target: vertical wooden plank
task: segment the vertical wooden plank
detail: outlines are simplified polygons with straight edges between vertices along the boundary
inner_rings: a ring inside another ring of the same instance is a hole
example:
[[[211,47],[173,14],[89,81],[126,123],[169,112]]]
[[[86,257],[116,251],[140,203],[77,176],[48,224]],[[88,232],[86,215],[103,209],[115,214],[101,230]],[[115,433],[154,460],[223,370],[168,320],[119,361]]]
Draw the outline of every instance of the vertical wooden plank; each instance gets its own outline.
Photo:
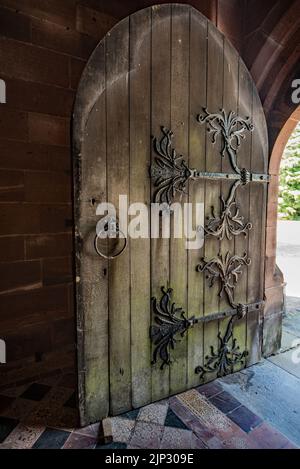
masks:
[[[223,64],[224,42],[223,36],[210,22],[208,25],[208,47],[207,80],[207,108],[210,113],[218,112],[222,106],[223,90]],[[210,134],[208,134],[206,140],[206,171],[211,172],[221,172],[221,146],[222,142],[219,138],[215,144],[212,143]],[[220,209],[220,182],[206,180],[205,187],[205,217],[211,217],[211,210],[213,206],[216,214]],[[204,309],[205,315],[219,311],[219,295],[220,285],[217,281],[211,288],[205,278],[205,284],[204,293],[205,302]],[[204,325],[204,356],[210,355],[212,345],[216,351],[219,345],[218,340],[218,321],[213,321]],[[207,262],[218,254],[219,242],[213,237],[207,237],[205,240],[205,258]],[[210,380],[215,379],[217,373],[206,373],[205,380]],[[205,274],[198,274],[205,276]]]
[[[107,261],[98,257],[94,249],[93,241],[96,234],[96,226],[98,219],[96,212],[97,203],[106,202],[106,124],[105,91],[95,104],[91,112],[85,129],[82,150],[80,208],[79,220],[76,229],[76,238],[80,248],[76,252],[77,261],[79,265],[77,270],[78,306],[84,311],[84,315],[77,325],[78,338],[79,404],[82,409],[81,419],[82,425],[94,422],[108,415],[109,411],[108,334],[108,294]],[[101,65],[105,68],[105,47],[102,43]],[[105,74],[99,87],[105,88]],[[97,177],[93,177],[96,173]]]
[[[151,134],[159,139],[161,135],[161,125],[170,128],[170,91],[171,69],[171,9],[170,5],[159,5],[152,7],[152,39],[151,58],[152,62],[151,85]],[[161,286],[169,286],[169,239],[151,239],[151,296],[160,299],[161,295]],[[152,401],[161,399],[169,395],[169,367],[166,365],[162,371],[160,368],[161,363],[159,362],[152,366]],[[151,192],[151,200],[153,200],[155,189],[152,183]],[[151,158],[153,162],[156,155],[152,147],[152,153]],[[152,314],[152,323],[154,323],[154,319]]]
[[[106,64],[106,93],[107,115],[107,173],[108,201],[114,204],[117,209],[119,207],[119,194],[129,194],[129,107],[128,84],[129,56],[129,18],[125,18],[112,33],[107,35]],[[130,313],[130,239],[128,239],[128,248],[121,256],[109,261],[109,338],[110,360],[110,396],[111,414],[115,415],[131,408],[131,394]]]
[[[252,83],[251,78],[244,64],[240,58],[239,75],[239,89],[238,114],[243,118],[250,117],[252,122]],[[250,170],[251,166],[251,160],[252,134],[247,132],[239,150],[237,156],[238,167]],[[236,200],[239,207],[240,213],[244,218],[245,224],[251,221],[249,212],[250,196],[250,184],[239,187],[236,196]],[[241,275],[236,287],[234,296],[235,302],[244,304],[248,302],[247,288],[248,284],[248,266],[244,266],[242,275]],[[247,350],[247,319],[246,317],[234,323],[233,336],[236,339],[241,351]],[[249,248],[249,230],[246,236],[242,234],[235,238],[235,253],[241,256],[246,252],[249,258],[252,259],[252,253]],[[237,371],[246,365],[238,364],[234,367],[234,371]]]
[[[239,62],[238,54],[227,41],[224,41],[224,53],[223,76],[223,107],[227,115],[230,111],[237,112],[238,92],[239,87],[238,84]],[[228,252],[232,256],[235,252],[235,238],[229,239],[225,235],[222,241],[221,240],[219,249],[224,259]],[[226,153],[224,158],[221,159],[221,164],[222,172],[226,173],[226,172],[230,173],[234,172],[230,160],[229,155]],[[225,201],[227,200],[232,186],[234,182],[221,181],[221,193]],[[225,311],[231,308],[230,304],[225,293],[224,295],[220,300],[220,310]],[[219,322],[219,331],[222,337],[224,336],[229,320],[228,319]]]
[[[151,9],[139,11],[130,18],[130,203],[145,203],[150,210],[150,180],[149,176],[150,156],[150,74],[151,30]],[[149,339],[149,333],[151,313],[150,308],[150,239],[137,238],[132,240],[130,250],[131,275],[130,279],[131,289],[131,357],[132,379],[132,407],[139,407],[151,402],[151,347]]]
[[[205,172],[205,151],[206,131],[205,126],[200,126],[196,118],[206,104],[206,84],[207,62],[207,21],[193,9],[191,9],[190,38],[190,100],[189,104],[190,108],[189,123],[189,166]],[[200,317],[203,313],[203,300],[204,276],[196,271],[196,267],[199,263],[200,258],[204,256],[204,243],[202,249],[188,250],[188,306],[187,310],[190,317],[194,315]],[[195,372],[196,366],[203,366],[203,325],[199,324],[189,330],[187,338],[188,344],[188,387],[196,386],[199,382],[199,377]],[[204,181],[199,181],[189,183],[189,202],[193,204],[204,202]]]
[[[264,277],[265,237],[267,184],[256,183],[252,183],[250,187],[250,220],[253,224],[253,228],[250,232],[249,237],[249,251],[251,254],[251,264],[248,270],[248,302],[255,302],[263,299]],[[267,173],[268,149],[268,143],[265,117],[258,94],[253,83],[253,119],[254,129],[252,139],[251,172],[263,173]],[[262,311],[250,313],[247,319],[247,347],[249,354],[247,361],[248,366],[255,363],[261,359],[261,325]]]
[[[171,8],[171,110],[171,128],[174,133],[176,141],[176,152],[183,155],[188,165],[189,163],[188,151],[189,113],[189,37],[190,17],[189,10],[186,6],[173,4]],[[182,238],[174,238],[173,225],[171,230],[170,251],[170,285],[173,289],[173,301],[182,307],[185,312],[187,309],[187,253],[183,227],[182,228]],[[176,344],[176,347],[172,354],[173,362],[170,369],[170,393],[173,394],[185,390],[187,385],[187,338],[185,334]],[[187,201],[187,195],[181,196],[181,206]],[[172,224],[177,222],[171,216]]]
[[[107,292],[108,282],[105,274],[107,265],[106,261],[100,261],[94,250],[93,243],[96,232],[95,228],[97,223],[96,210],[93,200],[98,203],[106,199],[106,143],[105,134],[106,130],[105,95],[105,73],[97,73],[97,88],[84,73],[76,99],[73,124],[74,178],[74,195],[75,239],[76,243],[77,343],[78,385],[80,420],[83,426],[107,416],[109,409],[108,343],[107,329],[108,325]],[[105,40],[98,45],[97,56],[100,68],[105,69]],[[94,104],[92,112],[87,110],[91,100],[97,100]],[[91,178],[94,173],[99,174],[99,178]],[[90,133],[94,137],[93,142],[89,139]],[[102,156],[96,159],[97,152]],[[95,88],[97,92],[94,97]]]

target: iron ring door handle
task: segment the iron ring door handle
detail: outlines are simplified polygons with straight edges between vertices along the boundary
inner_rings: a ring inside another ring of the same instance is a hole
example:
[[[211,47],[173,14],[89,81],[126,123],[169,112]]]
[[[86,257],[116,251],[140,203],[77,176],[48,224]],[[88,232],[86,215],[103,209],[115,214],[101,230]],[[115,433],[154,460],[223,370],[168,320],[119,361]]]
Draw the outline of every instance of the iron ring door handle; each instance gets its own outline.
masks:
[[[117,253],[112,255],[108,255],[104,253],[100,250],[98,246],[99,234],[96,234],[96,235],[94,239],[94,245],[96,253],[101,257],[105,259],[110,260],[114,259],[120,256],[125,250],[127,246],[127,239],[122,231],[118,229],[118,233],[121,234],[121,237],[119,235],[119,239],[122,238],[124,241],[124,243],[122,247]]]

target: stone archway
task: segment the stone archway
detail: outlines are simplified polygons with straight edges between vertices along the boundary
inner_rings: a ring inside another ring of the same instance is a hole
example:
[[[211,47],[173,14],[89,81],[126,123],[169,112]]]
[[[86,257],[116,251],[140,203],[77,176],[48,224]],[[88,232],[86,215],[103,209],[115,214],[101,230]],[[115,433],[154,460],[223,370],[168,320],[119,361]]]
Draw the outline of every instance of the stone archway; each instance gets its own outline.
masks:
[[[280,346],[281,336],[281,327],[283,304],[284,277],[276,263],[277,227],[277,219],[278,197],[279,179],[280,165],[284,149],[293,131],[300,119],[300,105],[290,116],[282,128],[274,144],[270,159],[269,166],[270,181],[268,194],[267,211],[266,251],[265,278],[265,295],[266,303],[264,320],[263,351],[264,355],[268,356],[277,351]]]

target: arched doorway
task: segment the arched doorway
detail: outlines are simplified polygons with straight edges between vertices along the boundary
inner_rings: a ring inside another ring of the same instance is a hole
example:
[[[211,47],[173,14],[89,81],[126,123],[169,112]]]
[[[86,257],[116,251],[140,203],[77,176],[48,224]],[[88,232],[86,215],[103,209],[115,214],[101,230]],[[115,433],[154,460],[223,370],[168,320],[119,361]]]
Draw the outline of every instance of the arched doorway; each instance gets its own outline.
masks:
[[[280,131],[273,148],[270,159],[269,168],[270,180],[267,207],[266,255],[265,282],[265,296],[266,302],[264,322],[263,349],[264,356],[270,356],[280,348],[281,338],[281,329],[284,294],[284,284],[285,286],[284,276],[276,262],[277,232],[278,197],[279,181],[280,165],[282,158],[283,152],[292,133],[300,119],[300,107],[298,107],[290,116]]]
[[[177,393],[258,362],[261,357],[261,329],[263,310],[265,225],[267,188],[268,144],[266,121],[254,82],[240,57],[215,26],[192,7],[174,4],[157,6],[140,11],[118,23],[96,48],[83,74],[77,95],[73,126],[77,283],[78,368],[81,421],[89,423],[109,414],[119,414]],[[167,205],[167,213],[173,212],[172,201],[203,203],[205,243],[189,254],[183,238],[151,236],[139,239],[128,237],[128,247],[122,256],[100,252],[95,229],[99,220],[98,204],[108,202],[120,208],[114,217],[116,227],[123,217],[117,196],[129,194],[128,203],[143,201],[147,207],[155,203]]]

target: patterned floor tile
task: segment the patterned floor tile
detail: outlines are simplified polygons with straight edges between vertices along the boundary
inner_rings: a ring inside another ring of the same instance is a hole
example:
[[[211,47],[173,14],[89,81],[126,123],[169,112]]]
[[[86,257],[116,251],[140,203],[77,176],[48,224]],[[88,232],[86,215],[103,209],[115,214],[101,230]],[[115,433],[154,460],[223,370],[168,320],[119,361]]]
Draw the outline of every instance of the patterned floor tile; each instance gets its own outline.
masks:
[[[89,436],[98,437],[99,431],[100,423],[96,423],[85,427],[80,428],[76,428],[74,431],[77,433],[87,436]]]
[[[137,418],[138,421],[153,423],[160,425],[164,425],[165,420],[167,415],[168,407],[167,403],[163,405],[159,404],[151,404],[146,406],[141,409]]]
[[[5,417],[0,417],[0,443],[3,443],[9,435],[19,423],[18,420]]]
[[[232,411],[238,407],[241,406],[241,403],[227,392],[223,390],[223,392],[213,396],[209,399],[211,403],[224,413],[227,414],[227,413]]]
[[[5,449],[12,449],[11,445],[10,445],[6,443],[0,443],[0,450]]]
[[[288,439],[278,431],[274,428],[269,425],[265,422],[258,426],[250,432],[251,437],[259,443],[261,448],[270,449],[280,449],[284,447],[290,443]]]
[[[193,433],[192,435],[191,444],[191,449],[208,449],[208,446],[198,437]]]
[[[72,373],[69,373],[60,378],[58,382],[58,386],[72,389],[76,389],[77,385],[76,375]]]
[[[49,393],[45,396],[44,401],[45,402],[54,406],[55,407],[62,407],[68,400],[73,394],[74,392],[72,389],[68,388],[61,387],[56,386],[58,387],[53,387]]]
[[[54,387],[44,398],[34,410],[23,420],[29,426],[42,424],[46,426],[64,429],[71,432],[78,424],[78,416],[76,410],[67,407],[63,407],[64,403],[69,399],[72,394],[72,390],[67,388]]]
[[[52,420],[52,425],[53,427],[71,432],[75,430],[78,427],[79,423],[79,417],[77,409],[68,408],[66,407],[67,408],[62,408],[61,411],[60,415],[55,414],[57,415]]]
[[[172,410],[178,417],[182,421],[183,421],[187,428],[193,431],[196,437],[203,441],[206,446],[209,447],[209,442],[214,436],[212,432],[201,422],[199,420],[195,415],[191,413],[189,409],[179,402],[178,398],[172,398],[170,401],[170,406]],[[220,447],[221,447],[221,443],[218,439]]]
[[[34,384],[0,391],[0,449],[18,448],[43,448],[86,449],[90,448],[107,449],[145,448],[150,449],[227,449],[278,448],[289,449],[296,448],[293,443],[243,405],[229,393],[225,392],[219,382],[212,382],[198,388],[127,413],[120,416],[106,419],[99,423],[78,429],[78,416],[74,396],[74,375],[68,372],[67,376],[60,376],[47,380],[38,381]],[[107,436],[103,434],[106,427]]]
[[[76,395],[74,392],[65,403],[64,406],[65,407],[69,407],[74,409],[77,408],[77,402]]]
[[[169,427],[185,429],[189,429],[188,428],[177,416],[172,410],[171,408],[168,408],[168,410],[164,425]]]
[[[206,397],[209,398],[223,391],[223,389],[220,383],[216,381],[214,381],[200,386],[197,388],[198,392],[199,392]]]
[[[208,449],[224,449],[224,446],[220,439],[215,436],[213,436],[213,437],[207,440],[206,443],[208,447]]]
[[[126,449],[127,447],[128,446],[124,443],[120,443],[116,442],[117,443],[112,443],[105,445],[96,445],[96,449],[101,449],[105,450],[114,449]]]
[[[132,448],[159,449],[161,441],[163,435],[164,427],[161,425],[140,421],[139,420],[136,424],[133,435],[130,441],[129,440],[128,448]]]
[[[24,399],[27,399],[37,401],[41,401],[45,396],[51,389],[51,386],[49,386],[42,384],[34,383],[28,387],[23,393],[20,397]]]
[[[38,380],[38,384],[42,384],[47,385],[53,387],[58,384],[60,379],[61,379],[61,375],[53,375],[55,376],[51,376],[43,378]]]
[[[135,409],[133,410],[120,415],[120,417],[125,418],[127,418],[131,420],[136,420],[139,414],[140,410],[141,409]]]
[[[8,412],[7,411],[13,403],[15,400],[15,398],[13,397],[9,397],[4,395],[0,395],[0,415],[4,415]]]
[[[63,447],[63,449],[94,449],[97,443],[97,439],[95,437],[87,436],[86,436],[73,432],[69,437]]]
[[[256,427],[261,423],[262,423],[262,419],[249,410],[248,408],[244,406],[240,406],[235,410],[234,411],[227,414],[230,419],[234,422],[247,433],[249,432]]]
[[[2,415],[22,421],[24,421],[34,410],[37,407],[38,403],[37,401],[33,401],[21,398],[16,398],[13,402],[10,407],[7,408],[5,412],[2,413]]]
[[[5,443],[10,445],[11,448],[16,449],[27,449],[31,448],[43,432],[45,429],[45,427],[28,427],[21,423],[13,430],[5,441]]]
[[[60,406],[56,406],[50,402],[43,402],[43,404],[37,408],[24,419],[24,422],[28,425],[41,425],[43,424],[47,426],[65,430],[70,432],[74,430],[78,425],[78,417],[76,409],[66,408]]]
[[[33,449],[61,449],[70,435],[70,433],[65,431],[47,428],[43,433],[38,439],[33,446]]]
[[[203,426],[209,430],[215,436],[222,441],[234,437],[238,437],[239,435],[243,435],[243,431],[214,406],[210,403],[208,399],[195,390],[191,390],[182,394],[177,397],[178,401],[187,407],[195,416]]]
[[[177,428],[165,427],[160,447],[162,449],[190,449],[192,446],[192,438],[193,434],[190,430],[186,430]]]
[[[15,398],[20,396],[28,387],[28,385],[24,385],[20,386],[15,386],[11,388],[1,390],[1,395],[2,395]]]
[[[111,425],[113,441],[116,442],[126,443],[129,441],[134,429],[135,425],[136,422],[128,419],[118,418],[120,417],[116,417],[111,419]]]
[[[243,436],[241,436],[233,437],[227,440],[222,443],[224,449],[262,449],[260,445],[247,435]]]

